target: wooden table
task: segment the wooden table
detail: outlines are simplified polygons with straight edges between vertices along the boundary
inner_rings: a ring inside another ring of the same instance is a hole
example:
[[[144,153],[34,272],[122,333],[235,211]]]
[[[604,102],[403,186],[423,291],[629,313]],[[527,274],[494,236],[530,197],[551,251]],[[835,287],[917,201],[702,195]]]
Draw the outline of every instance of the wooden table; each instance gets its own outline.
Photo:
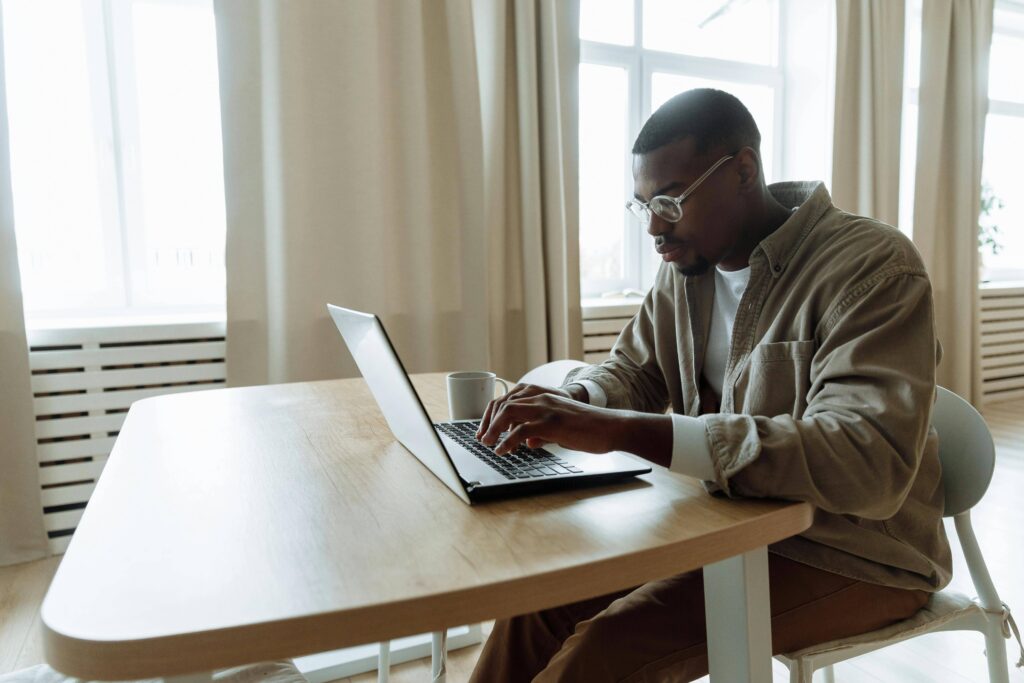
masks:
[[[42,606],[46,660],[59,671],[85,679],[110,680],[187,675],[267,659],[289,657],[377,641],[536,610],[599,595],[704,566],[709,622],[709,657],[715,681],[771,681],[766,545],[807,529],[813,516],[809,505],[762,501],[732,501],[710,497],[697,481],[659,469],[628,484],[467,506],[394,440],[362,379],[206,391],[141,400],[133,405],[100,480]],[[434,419],[446,419],[443,375],[423,375],[413,379]]]

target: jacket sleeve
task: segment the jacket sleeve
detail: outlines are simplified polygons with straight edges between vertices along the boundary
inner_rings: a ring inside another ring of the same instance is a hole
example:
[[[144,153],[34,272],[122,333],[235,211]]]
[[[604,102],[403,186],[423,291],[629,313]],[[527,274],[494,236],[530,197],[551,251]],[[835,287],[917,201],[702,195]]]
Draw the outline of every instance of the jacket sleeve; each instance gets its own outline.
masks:
[[[623,330],[613,346],[609,359],[600,364],[575,369],[566,377],[565,384],[585,379],[596,382],[606,394],[608,408],[629,409],[646,412],[664,412],[668,406],[668,394],[663,373],[658,363],[655,330],[653,296],[656,288],[652,288],[645,298],[640,310]]]
[[[925,274],[915,271],[882,275],[853,289],[821,323],[817,350],[810,364],[810,386],[804,415],[753,416],[728,414],[703,415],[716,473],[716,483],[729,495],[778,498],[806,501],[828,512],[884,520],[898,512],[915,479],[929,429],[935,389],[936,350],[931,289]]]

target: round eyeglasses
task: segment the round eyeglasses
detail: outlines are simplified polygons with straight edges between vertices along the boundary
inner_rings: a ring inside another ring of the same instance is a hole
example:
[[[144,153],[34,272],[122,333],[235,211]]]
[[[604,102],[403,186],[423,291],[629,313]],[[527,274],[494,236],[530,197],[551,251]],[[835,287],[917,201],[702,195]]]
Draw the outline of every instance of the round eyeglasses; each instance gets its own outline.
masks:
[[[645,226],[649,225],[652,217],[652,213],[669,223],[677,223],[683,216],[682,204],[701,184],[707,178],[719,167],[735,156],[731,154],[719,159],[678,197],[672,197],[665,195],[654,196],[650,201],[645,203],[633,198],[626,203],[626,208],[630,210],[641,222]]]

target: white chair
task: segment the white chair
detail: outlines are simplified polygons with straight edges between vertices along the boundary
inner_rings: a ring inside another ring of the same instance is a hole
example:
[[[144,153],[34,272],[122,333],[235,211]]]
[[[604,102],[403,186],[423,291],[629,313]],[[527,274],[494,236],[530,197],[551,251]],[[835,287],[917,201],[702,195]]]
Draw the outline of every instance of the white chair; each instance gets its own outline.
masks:
[[[562,384],[569,371],[588,364],[577,360],[560,360],[547,363],[537,367],[529,371],[520,378],[519,383],[527,383],[557,387]]]
[[[988,488],[994,469],[995,449],[991,435],[982,417],[968,402],[949,390],[938,387],[932,422],[939,434],[939,453],[945,497],[944,517],[952,516],[975,590],[980,598],[973,600],[958,592],[946,590],[934,594],[919,612],[907,620],[867,634],[833,641],[777,656],[789,669],[791,683],[811,683],[815,671],[824,667],[826,683],[835,683],[833,665],[905,640],[932,632],[969,630],[984,633],[990,683],[1009,683],[1005,643],[1012,629],[1020,645],[1020,636],[1007,605],[1001,601],[992,582],[970,522],[970,510],[982,497]],[[1021,660],[1016,666],[1024,666],[1024,646],[1021,646]]]

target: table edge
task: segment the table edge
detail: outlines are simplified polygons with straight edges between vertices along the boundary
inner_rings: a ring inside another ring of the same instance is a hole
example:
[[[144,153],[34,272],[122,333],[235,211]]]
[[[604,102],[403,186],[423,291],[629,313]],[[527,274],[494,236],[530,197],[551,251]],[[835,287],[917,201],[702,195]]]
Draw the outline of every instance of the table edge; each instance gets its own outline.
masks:
[[[794,502],[762,515],[735,523],[727,533],[719,531],[572,567],[425,596],[353,609],[189,633],[128,640],[95,640],[66,634],[48,622],[46,599],[41,609],[45,661],[60,672],[87,680],[127,680],[209,671],[270,659],[288,658],[390,639],[542,609],[616,591],[701,567],[797,535],[812,525],[814,508],[808,503]]]

